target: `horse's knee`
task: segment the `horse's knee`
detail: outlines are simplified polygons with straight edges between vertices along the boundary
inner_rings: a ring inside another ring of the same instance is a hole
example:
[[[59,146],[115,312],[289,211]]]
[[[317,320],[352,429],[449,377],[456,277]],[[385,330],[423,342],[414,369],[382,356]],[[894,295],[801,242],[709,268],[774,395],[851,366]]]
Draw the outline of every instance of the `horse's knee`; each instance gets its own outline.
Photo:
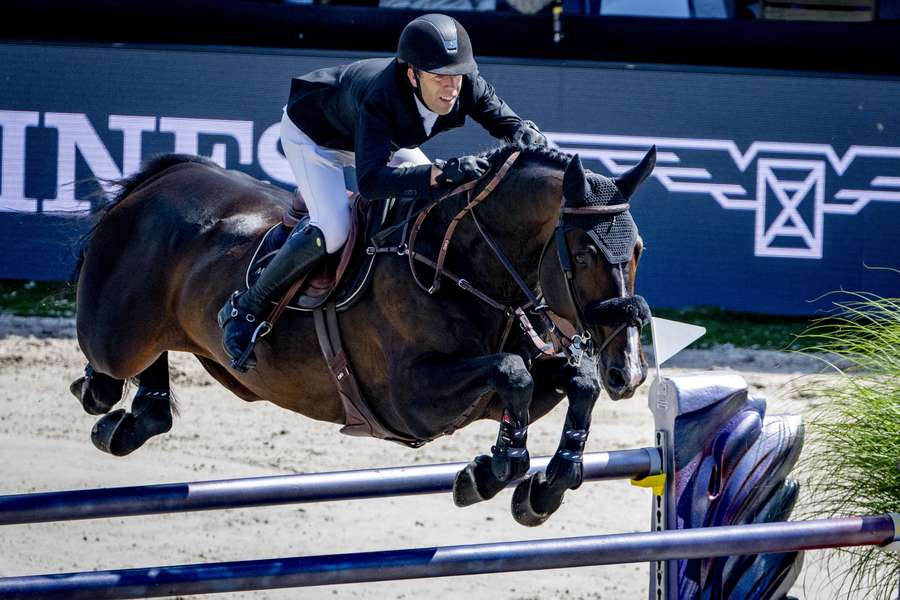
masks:
[[[569,399],[570,407],[574,407],[578,409],[581,407],[592,407],[594,403],[599,396],[603,388],[602,384],[596,364],[593,360],[583,360],[581,365],[571,372],[565,386],[567,395]]]
[[[499,392],[511,392],[517,395],[522,394],[530,398],[534,388],[534,380],[520,355],[509,354],[502,357],[495,365],[491,374],[491,385]]]

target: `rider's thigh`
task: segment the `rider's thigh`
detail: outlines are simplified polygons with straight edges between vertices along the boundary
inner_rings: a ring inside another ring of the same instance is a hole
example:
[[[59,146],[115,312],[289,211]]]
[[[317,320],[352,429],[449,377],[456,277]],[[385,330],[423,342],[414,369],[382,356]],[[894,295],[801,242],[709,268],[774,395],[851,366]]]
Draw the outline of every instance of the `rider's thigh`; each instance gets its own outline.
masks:
[[[294,174],[298,188],[309,210],[311,224],[319,228],[324,234],[327,252],[332,253],[339,251],[348,237],[351,220],[351,211],[345,188],[343,165],[338,161],[332,160],[313,143],[303,143],[310,138],[300,132],[300,136],[294,135],[295,126],[287,127],[282,126],[282,144],[285,154]]]

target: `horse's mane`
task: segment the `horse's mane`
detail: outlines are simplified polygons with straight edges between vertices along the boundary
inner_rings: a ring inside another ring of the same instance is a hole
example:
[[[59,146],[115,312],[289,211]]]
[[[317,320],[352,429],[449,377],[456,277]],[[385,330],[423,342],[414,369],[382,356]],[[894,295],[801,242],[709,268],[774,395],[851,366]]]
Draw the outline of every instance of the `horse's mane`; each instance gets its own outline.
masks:
[[[521,152],[521,158],[529,158],[536,159],[540,162],[565,170],[573,156],[571,155],[549,147],[537,146],[525,146],[514,144],[508,144],[492,150],[481,153],[479,156],[489,161],[491,165],[491,169],[495,170],[499,168],[512,152],[517,150]]]
[[[101,208],[102,213],[107,212],[129,195],[138,189],[151,178],[176,165],[186,163],[196,163],[212,167],[219,167],[216,163],[204,157],[194,155],[171,153],[156,156],[145,163],[142,169],[128,177],[112,182],[118,189],[113,199]]]
[[[94,215],[93,222],[89,229],[78,241],[77,259],[71,280],[74,284],[78,280],[88,246],[104,216],[130,195],[155,176],[176,165],[188,163],[196,163],[208,166],[219,167],[216,163],[206,158],[192,155],[173,153],[159,155],[144,163],[143,168],[132,175],[121,179],[105,180],[105,183],[117,189],[112,198],[102,203]]]

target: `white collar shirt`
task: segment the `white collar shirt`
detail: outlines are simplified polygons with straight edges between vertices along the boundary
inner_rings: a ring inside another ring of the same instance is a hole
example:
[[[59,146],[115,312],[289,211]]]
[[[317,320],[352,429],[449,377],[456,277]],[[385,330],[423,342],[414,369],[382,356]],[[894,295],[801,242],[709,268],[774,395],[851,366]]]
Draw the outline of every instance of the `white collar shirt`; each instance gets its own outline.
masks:
[[[414,97],[419,113],[422,118],[426,135],[430,135],[433,127],[438,117],[438,114],[431,111],[421,102],[418,96],[414,95]]]

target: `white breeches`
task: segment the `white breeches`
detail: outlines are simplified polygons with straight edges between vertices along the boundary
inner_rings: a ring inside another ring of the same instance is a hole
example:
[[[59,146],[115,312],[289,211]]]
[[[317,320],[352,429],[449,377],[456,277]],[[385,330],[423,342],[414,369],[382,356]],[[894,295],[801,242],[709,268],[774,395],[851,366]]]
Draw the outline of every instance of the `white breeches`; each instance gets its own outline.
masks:
[[[319,146],[290,120],[285,111],[281,123],[281,141],[284,152],[293,172],[299,190],[309,210],[311,223],[324,233],[326,249],[329,253],[338,252],[348,238],[351,222],[351,209],[345,181],[344,168],[355,167],[355,154],[349,151],[335,150]],[[421,165],[432,163],[419,148],[411,149],[401,149],[392,154],[389,166],[399,166],[403,164]]]

